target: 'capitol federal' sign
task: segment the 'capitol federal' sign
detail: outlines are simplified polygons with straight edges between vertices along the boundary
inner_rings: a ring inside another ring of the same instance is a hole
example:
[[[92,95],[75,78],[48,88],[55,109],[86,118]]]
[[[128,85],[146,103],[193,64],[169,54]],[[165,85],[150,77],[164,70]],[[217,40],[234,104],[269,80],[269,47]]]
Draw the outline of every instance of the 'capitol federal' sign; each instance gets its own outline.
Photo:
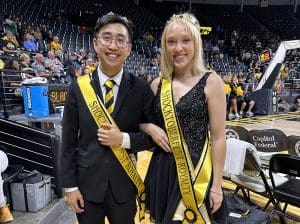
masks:
[[[249,136],[250,143],[251,143],[256,147],[258,151],[267,152],[274,152],[283,151],[287,150],[289,146],[288,144],[288,140],[285,134],[281,131],[277,129],[268,129],[264,130],[252,130],[248,132]]]

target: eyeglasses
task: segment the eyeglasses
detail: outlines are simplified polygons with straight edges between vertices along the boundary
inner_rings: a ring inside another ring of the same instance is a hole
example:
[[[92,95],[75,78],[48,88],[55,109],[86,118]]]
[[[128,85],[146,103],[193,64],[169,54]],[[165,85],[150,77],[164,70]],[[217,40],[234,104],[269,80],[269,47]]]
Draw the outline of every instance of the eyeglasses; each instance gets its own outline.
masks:
[[[97,36],[96,38],[100,40],[101,45],[106,46],[107,46],[111,45],[113,40],[115,41],[115,43],[118,48],[123,48],[127,45],[128,41],[124,38],[121,37],[113,38],[110,36],[104,35],[102,36]]]

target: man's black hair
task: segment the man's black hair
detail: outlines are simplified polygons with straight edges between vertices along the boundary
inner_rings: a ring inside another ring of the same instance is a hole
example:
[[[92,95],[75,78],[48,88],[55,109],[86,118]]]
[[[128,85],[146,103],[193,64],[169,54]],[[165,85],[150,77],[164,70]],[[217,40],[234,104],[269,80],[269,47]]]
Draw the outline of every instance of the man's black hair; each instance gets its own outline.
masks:
[[[102,27],[108,24],[112,24],[117,23],[123,24],[126,28],[128,32],[129,36],[129,42],[131,42],[133,37],[133,23],[125,17],[123,17],[117,14],[109,13],[108,14],[103,16],[97,20],[94,31],[94,35],[97,36],[97,35],[100,31]]]

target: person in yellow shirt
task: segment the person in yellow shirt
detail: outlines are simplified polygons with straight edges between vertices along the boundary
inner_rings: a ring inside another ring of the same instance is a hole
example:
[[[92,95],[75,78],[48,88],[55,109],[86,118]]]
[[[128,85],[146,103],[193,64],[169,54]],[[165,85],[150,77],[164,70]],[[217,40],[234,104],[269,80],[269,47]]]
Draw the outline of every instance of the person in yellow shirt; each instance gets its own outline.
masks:
[[[230,96],[229,95],[231,91],[230,82],[230,77],[229,77],[226,75],[224,75],[223,79],[224,83],[224,87],[226,95],[226,96]]]
[[[229,111],[230,103],[229,98],[231,91],[230,83],[231,81],[230,75],[229,77],[227,74],[223,76],[224,88],[226,96],[226,108],[227,112]]]
[[[254,75],[256,80],[259,82],[262,76],[262,71],[261,73],[260,68],[255,68],[255,74]]]
[[[231,91],[229,95],[229,105],[230,103],[229,110],[228,119],[231,120],[236,119],[237,121],[240,117],[239,112],[238,114],[237,102],[238,96],[242,95],[242,91],[241,86],[238,81],[238,79],[236,75],[234,75],[233,77],[232,75],[230,86]]]
[[[88,58],[86,62],[86,67],[90,72],[91,73],[95,71],[96,67],[95,66],[92,58]]]
[[[6,34],[2,39],[3,40],[8,40],[12,42],[17,46],[15,47],[19,47],[19,44],[17,40],[15,35],[10,31],[7,31]]]
[[[5,36],[2,38],[1,43],[1,50],[6,54],[12,55],[14,54],[19,55],[20,53],[19,49],[18,51],[19,44],[15,36],[12,32],[8,31],[7,31]]]
[[[58,36],[55,36],[50,44],[50,51],[54,53],[56,57],[57,55],[61,61],[62,60],[63,48],[63,47],[59,40]]]
[[[288,77],[289,73],[289,68],[286,66],[282,66],[281,70],[280,71],[280,79],[284,81],[286,81]]]

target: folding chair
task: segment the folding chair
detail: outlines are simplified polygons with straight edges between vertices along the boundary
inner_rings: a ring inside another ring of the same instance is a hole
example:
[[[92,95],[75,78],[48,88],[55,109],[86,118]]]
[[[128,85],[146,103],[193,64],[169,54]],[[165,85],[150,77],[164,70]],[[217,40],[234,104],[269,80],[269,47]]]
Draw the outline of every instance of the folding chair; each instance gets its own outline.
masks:
[[[272,214],[275,212],[280,217],[286,217],[300,222],[300,216],[297,216],[286,214],[286,210],[288,205],[293,205],[300,208],[300,157],[292,155],[277,154],[277,155],[272,156],[270,162],[269,173],[273,189],[273,196],[277,202],[273,209]],[[284,174],[288,176],[288,181],[283,183],[278,183],[274,177],[277,174]],[[280,201],[284,203],[283,210],[279,205]],[[285,223],[284,220],[280,223]]]
[[[227,152],[230,158],[230,154],[234,155],[233,160],[229,162],[226,154],[225,168],[228,177],[228,171],[230,174],[230,180],[237,185],[235,193],[241,190],[245,200],[250,204],[254,204],[251,200],[250,196],[250,192],[254,192],[268,198],[267,203],[262,207],[265,211],[271,202],[275,207],[276,203],[272,193],[271,181],[266,174],[265,170],[262,167],[261,161],[259,157],[258,153],[254,145],[244,141],[231,138],[233,139],[227,139]],[[230,170],[226,170],[227,168],[226,163],[234,164],[239,167],[235,172],[231,172]],[[277,181],[282,183],[288,180],[284,177],[280,176],[276,176]]]

